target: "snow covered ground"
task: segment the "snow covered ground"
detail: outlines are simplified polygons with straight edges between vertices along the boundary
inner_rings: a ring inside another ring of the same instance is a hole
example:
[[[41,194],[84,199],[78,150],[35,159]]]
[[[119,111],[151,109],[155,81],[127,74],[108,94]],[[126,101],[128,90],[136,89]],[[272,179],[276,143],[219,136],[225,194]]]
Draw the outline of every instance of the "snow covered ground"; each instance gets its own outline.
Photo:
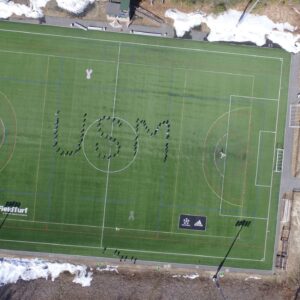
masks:
[[[65,263],[50,262],[35,258],[35,259],[7,258],[0,258],[0,286],[11,283],[16,283],[20,279],[27,281],[34,280],[39,278],[50,279],[53,281],[58,278],[60,274],[64,272],[68,272],[74,276],[73,282],[81,285],[84,287],[90,286],[93,278],[93,270],[84,265],[76,265]],[[105,271],[118,273],[118,266],[114,265],[105,265],[96,268],[96,271],[101,272]]]
[[[262,16],[251,14],[245,14],[243,19],[239,24],[238,22],[242,14],[242,12],[234,10],[230,10],[218,15],[207,15],[200,11],[192,13],[184,13],[174,9],[170,9],[166,11],[165,16],[174,20],[174,26],[178,37],[182,36],[194,27],[199,25],[202,23],[206,23],[210,30],[208,37],[207,36],[208,41],[222,41],[245,42],[252,42],[259,46],[264,45],[268,39],[275,43],[280,45],[284,49],[289,52],[296,53],[300,52],[300,35],[292,33],[297,29],[288,23],[275,23],[266,16]]]
[[[14,14],[19,16],[23,15],[30,18],[40,18],[44,15],[42,10],[50,0],[30,0],[30,4],[29,6],[22,4],[15,3],[14,1],[4,0],[0,0],[0,17],[5,19],[9,17]],[[83,12],[87,6],[95,2],[95,0],[56,0],[58,6],[63,9],[67,11],[71,12],[75,14],[79,14]]]
[[[88,271],[86,266],[69,264],[70,263],[54,263],[45,261],[38,259],[18,259],[4,258],[0,260],[0,286],[10,283],[16,283],[20,279],[27,281],[36,279],[41,278],[47,279],[49,278],[53,281],[62,273],[66,271],[74,275],[75,275],[73,282],[76,283],[81,284],[83,287],[90,286],[92,279],[92,274],[94,273]]]
[[[192,273],[194,274],[179,275],[174,275],[171,277],[176,278],[181,278],[194,280],[193,279],[199,278],[199,274],[197,273]]]
[[[206,23],[210,30],[208,37],[208,41],[252,42],[259,46],[266,44],[267,39],[279,45],[288,52],[296,53],[300,52],[300,35],[292,33],[297,29],[288,23],[275,23],[266,16],[262,16],[251,14],[245,14],[243,20],[239,23],[242,12],[234,10],[229,10],[221,14],[217,15],[212,14],[208,15],[200,11],[192,13],[184,13],[174,9],[170,9],[165,12],[165,16],[174,20],[174,26],[178,37],[182,37],[186,32],[190,31],[193,27]],[[30,18],[41,18],[43,15],[43,9],[50,0],[30,0],[29,6],[23,4],[19,4],[8,0],[0,0],[0,18],[8,18],[12,15],[23,15]],[[56,0],[58,7],[75,14],[80,14],[85,10],[87,6],[95,2],[95,0]]]

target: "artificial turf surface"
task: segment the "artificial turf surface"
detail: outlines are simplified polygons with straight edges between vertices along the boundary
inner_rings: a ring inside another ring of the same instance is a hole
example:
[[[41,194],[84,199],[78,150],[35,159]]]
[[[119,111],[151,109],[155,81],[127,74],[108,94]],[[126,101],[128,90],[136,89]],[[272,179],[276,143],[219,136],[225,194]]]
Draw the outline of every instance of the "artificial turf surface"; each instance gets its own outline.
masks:
[[[122,255],[143,260],[197,264],[217,265],[226,253],[239,229],[235,225],[238,220],[249,220],[251,224],[243,229],[225,264],[232,267],[267,269],[272,267],[279,192],[280,173],[275,172],[277,149],[283,146],[290,55],[281,50],[136,36],[94,32],[83,32],[79,30],[1,22],[0,30],[0,206],[9,201],[19,201],[22,208],[28,208],[27,216],[10,214],[0,232],[1,248],[113,257],[116,248]],[[190,230],[178,227],[180,215],[206,216],[205,230]],[[86,79],[86,69],[93,69],[91,79]]]

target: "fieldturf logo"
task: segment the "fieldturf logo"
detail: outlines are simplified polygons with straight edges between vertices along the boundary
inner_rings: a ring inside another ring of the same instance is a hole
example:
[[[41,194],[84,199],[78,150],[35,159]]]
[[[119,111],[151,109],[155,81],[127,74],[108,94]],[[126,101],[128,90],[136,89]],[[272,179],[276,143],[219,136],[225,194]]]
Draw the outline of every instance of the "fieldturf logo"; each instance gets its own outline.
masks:
[[[8,202],[4,205],[0,205],[0,212],[2,212],[4,214],[8,214],[23,216],[27,216],[28,210],[28,208],[20,208],[20,203],[18,202]]]

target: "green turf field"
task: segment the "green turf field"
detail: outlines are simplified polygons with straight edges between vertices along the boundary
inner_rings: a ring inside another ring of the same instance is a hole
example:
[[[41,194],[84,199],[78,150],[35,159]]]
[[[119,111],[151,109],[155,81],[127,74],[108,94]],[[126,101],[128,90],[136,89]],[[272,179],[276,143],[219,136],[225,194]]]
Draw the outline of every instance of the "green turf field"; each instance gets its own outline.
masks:
[[[273,259],[280,175],[276,170],[277,149],[282,147],[285,118],[290,55],[280,50],[126,35],[93,32],[1,22],[0,30],[0,205],[4,206],[7,201],[19,201],[23,210],[10,214],[0,232],[1,248],[113,257],[116,248],[124,255],[135,256],[140,260],[216,265],[221,261],[239,229],[235,225],[238,220],[251,220],[251,225],[243,229],[226,263],[229,267],[271,269]],[[179,228],[180,215],[206,216],[206,226]],[[86,76],[86,69],[93,69],[90,80]]]

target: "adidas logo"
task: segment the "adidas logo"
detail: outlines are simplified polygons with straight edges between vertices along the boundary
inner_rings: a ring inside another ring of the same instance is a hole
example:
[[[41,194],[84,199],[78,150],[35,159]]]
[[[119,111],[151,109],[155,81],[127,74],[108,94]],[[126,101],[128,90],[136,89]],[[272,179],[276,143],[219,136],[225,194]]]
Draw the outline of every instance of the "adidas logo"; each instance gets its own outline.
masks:
[[[203,225],[200,219],[195,223],[194,222],[194,226],[197,227],[203,227]]]

